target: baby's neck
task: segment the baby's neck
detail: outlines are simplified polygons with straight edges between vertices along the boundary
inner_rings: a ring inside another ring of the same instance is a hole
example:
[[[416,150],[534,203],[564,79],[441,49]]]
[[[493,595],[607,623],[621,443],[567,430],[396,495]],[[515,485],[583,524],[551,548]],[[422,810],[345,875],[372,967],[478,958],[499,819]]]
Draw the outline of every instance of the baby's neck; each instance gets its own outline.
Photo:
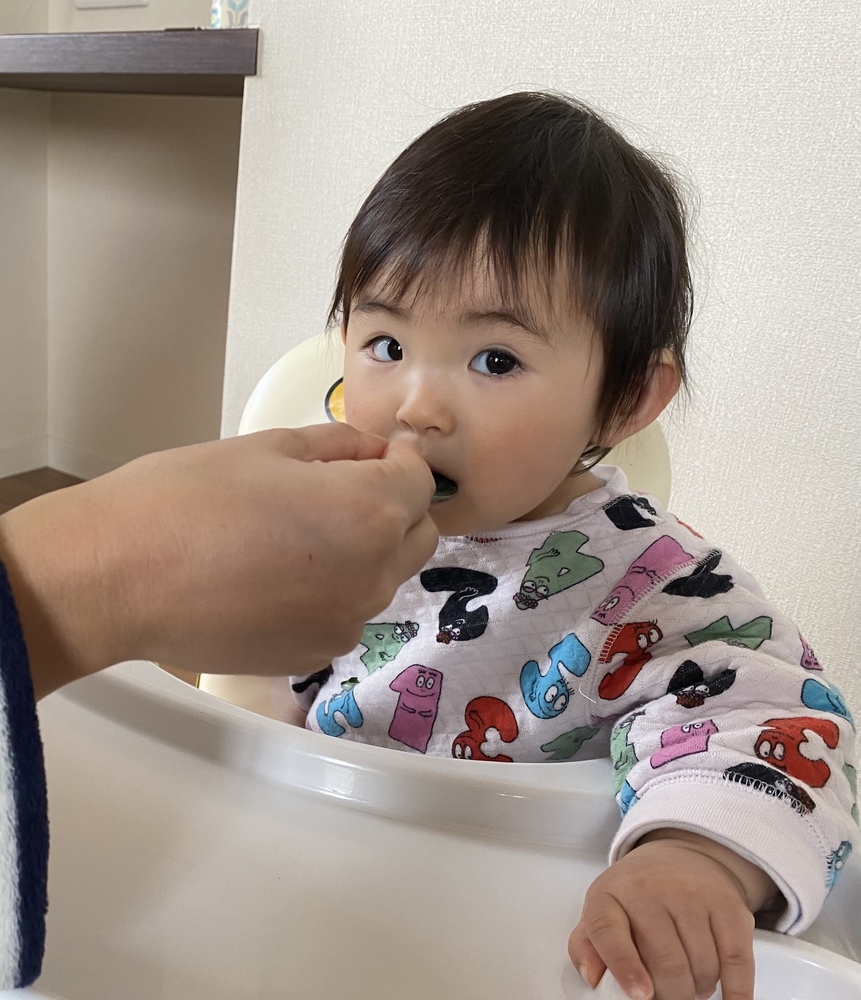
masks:
[[[581,473],[568,475],[563,481],[545,500],[532,510],[516,520],[521,521],[535,520],[564,512],[574,500],[604,486],[604,482],[591,472],[587,471]]]

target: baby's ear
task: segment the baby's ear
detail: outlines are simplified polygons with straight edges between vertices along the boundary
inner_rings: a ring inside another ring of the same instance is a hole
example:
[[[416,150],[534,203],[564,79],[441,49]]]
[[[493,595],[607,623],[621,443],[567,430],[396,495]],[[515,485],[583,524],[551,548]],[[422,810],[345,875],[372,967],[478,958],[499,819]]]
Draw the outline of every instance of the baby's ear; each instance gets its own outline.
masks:
[[[347,326],[346,322],[342,320],[340,327],[340,332],[342,344],[346,345],[347,330]]]
[[[605,435],[601,436],[601,445],[605,447],[614,447],[652,423],[675,396],[681,384],[681,375],[677,359],[670,349],[663,349],[657,352],[651,367],[644,390],[635,410],[614,424],[613,428]]]

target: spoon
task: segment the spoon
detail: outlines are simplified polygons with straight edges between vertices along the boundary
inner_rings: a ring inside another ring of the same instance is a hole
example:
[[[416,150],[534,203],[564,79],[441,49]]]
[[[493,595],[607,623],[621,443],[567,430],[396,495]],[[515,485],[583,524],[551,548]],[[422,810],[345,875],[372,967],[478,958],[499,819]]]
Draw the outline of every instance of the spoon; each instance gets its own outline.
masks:
[[[450,478],[438,472],[433,472],[436,488],[432,499],[436,502],[447,500],[454,496],[457,492],[457,484]]]

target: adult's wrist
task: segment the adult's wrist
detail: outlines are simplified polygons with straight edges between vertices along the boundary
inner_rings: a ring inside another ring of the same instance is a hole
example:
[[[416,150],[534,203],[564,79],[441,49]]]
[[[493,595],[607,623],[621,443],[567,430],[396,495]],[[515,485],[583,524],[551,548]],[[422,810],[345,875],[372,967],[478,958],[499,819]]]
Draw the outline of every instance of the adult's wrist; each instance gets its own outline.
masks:
[[[4,562],[20,620],[37,699],[70,682],[125,658],[128,617],[123,608],[123,578],[117,546],[111,544],[109,511],[98,510],[85,485],[64,490],[62,498],[49,493],[0,516],[0,558]]]

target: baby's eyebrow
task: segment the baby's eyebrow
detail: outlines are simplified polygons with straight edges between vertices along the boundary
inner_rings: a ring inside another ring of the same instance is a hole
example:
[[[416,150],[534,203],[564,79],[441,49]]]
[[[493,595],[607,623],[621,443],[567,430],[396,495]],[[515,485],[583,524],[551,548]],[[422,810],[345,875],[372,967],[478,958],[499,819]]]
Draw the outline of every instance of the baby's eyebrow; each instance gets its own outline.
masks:
[[[500,323],[516,327],[546,342],[550,340],[548,333],[529,315],[522,316],[515,312],[502,309],[494,309],[492,310],[472,310],[464,312],[461,317],[461,321],[465,324],[480,325],[495,325]]]
[[[545,329],[529,315],[521,315],[514,311],[501,308],[491,309],[468,310],[461,313],[459,320],[462,325],[484,325],[489,326],[503,324],[515,327],[545,342],[549,342],[551,338]],[[412,309],[379,299],[369,299],[360,302],[352,308],[352,313],[362,315],[381,313],[405,322],[411,319]]]
[[[365,314],[377,312],[381,312],[402,320],[408,319],[410,314],[408,309],[386,301],[372,299],[360,302],[351,309],[354,314]]]

